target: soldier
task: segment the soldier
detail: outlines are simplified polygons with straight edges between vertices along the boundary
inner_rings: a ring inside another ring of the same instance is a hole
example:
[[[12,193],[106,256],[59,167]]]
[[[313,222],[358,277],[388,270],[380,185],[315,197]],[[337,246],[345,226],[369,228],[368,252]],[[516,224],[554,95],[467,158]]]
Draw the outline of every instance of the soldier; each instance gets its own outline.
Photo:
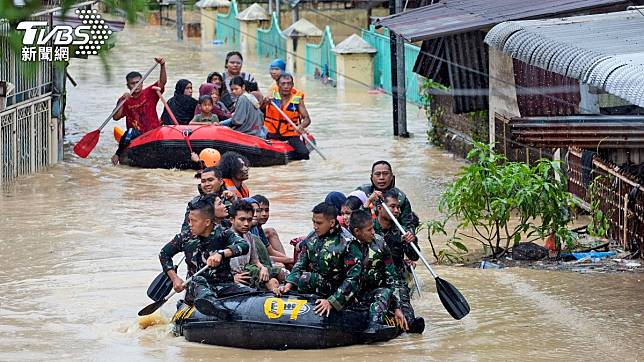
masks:
[[[280,288],[279,293],[285,293],[294,288],[301,293],[313,293],[324,297],[316,300],[315,314],[329,316],[331,309],[339,311],[353,298],[359,287],[359,280],[362,269],[360,248],[355,239],[347,232],[341,229],[337,220],[337,212],[334,206],[326,203],[320,203],[314,207],[312,220],[315,234],[308,240],[290,274],[286,279],[286,285]]]
[[[177,275],[171,258],[179,252],[192,252],[193,271],[207,265],[212,267],[201,275],[194,277],[186,296],[187,302],[194,296],[194,304],[201,313],[212,315],[217,315],[217,301],[213,299],[218,291],[230,285],[234,285],[230,265],[230,258],[248,253],[249,245],[232,230],[226,229],[214,222],[215,218],[223,218],[227,216],[227,212],[219,197],[216,197],[214,207],[210,202],[202,200],[190,204],[189,220],[191,232],[178,234],[162,248],[159,257],[162,267],[172,282],[175,291],[180,292],[184,289],[183,280]]]
[[[195,197],[189,202],[185,212],[184,221],[181,228],[181,232],[189,232],[190,228],[188,218],[190,211],[190,203],[195,202],[204,196],[210,196],[210,200],[214,201],[215,196],[222,196],[222,193],[226,190],[223,187],[223,180],[221,171],[216,167],[210,167],[203,169],[199,175],[200,183],[198,187],[199,195]]]
[[[392,254],[394,264],[402,282],[399,292],[401,309],[410,327],[410,332],[420,330],[424,330],[424,320],[421,318],[416,318],[410,300],[410,291],[406,282],[408,273],[408,267],[404,257],[412,261],[417,261],[419,257],[410,244],[412,242],[417,246],[417,238],[409,231],[403,235],[391,219],[381,203],[379,203],[377,216],[373,221],[375,233],[383,237]],[[382,201],[388,206],[394,216],[400,220],[401,213],[398,195],[394,190],[390,190],[384,193]],[[419,328],[422,323],[422,329]]]
[[[363,266],[360,288],[357,299],[361,302],[369,304],[369,324],[365,333],[375,333],[386,323],[385,318],[389,309],[394,309],[394,317],[397,324],[404,330],[408,330],[407,322],[399,306],[399,293],[401,281],[393,261],[392,255],[383,238],[379,235],[375,235],[371,215],[363,210],[357,210],[351,213],[349,226],[352,234],[359,241],[363,256],[362,262]]]
[[[415,230],[418,226],[418,220],[416,216],[412,211],[411,205],[406,195],[399,189],[395,185],[395,175],[393,174],[392,167],[389,162],[383,160],[379,160],[372,165],[371,172],[371,183],[360,186],[356,189],[364,192],[369,198],[367,205],[372,204],[386,192],[390,190],[396,193],[399,202],[401,213],[400,219],[401,223],[406,230]]]

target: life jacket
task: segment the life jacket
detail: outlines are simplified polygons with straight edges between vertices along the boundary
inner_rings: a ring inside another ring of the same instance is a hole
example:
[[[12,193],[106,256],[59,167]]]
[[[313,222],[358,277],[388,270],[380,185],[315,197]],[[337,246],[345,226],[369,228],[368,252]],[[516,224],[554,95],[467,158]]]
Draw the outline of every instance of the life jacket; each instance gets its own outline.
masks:
[[[250,197],[250,192],[248,188],[244,185],[242,184],[241,190],[240,190],[236,187],[231,179],[225,178],[223,180],[226,190],[229,190],[234,192],[238,197],[243,198]]]
[[[284,137],[301,136],[280,113],[274,106],[270,105],[266,107],[264,125],[267,129],[269,134],[273,134]],[[290,101],[286,104],[282,104],[281,100],[281,96],[278,91],[273,92],[274,103],[281,108],[284,113],[298,126],[300,123],[300,118],[299,105],[304,97],[304,93],[294,88],[292,88]]]

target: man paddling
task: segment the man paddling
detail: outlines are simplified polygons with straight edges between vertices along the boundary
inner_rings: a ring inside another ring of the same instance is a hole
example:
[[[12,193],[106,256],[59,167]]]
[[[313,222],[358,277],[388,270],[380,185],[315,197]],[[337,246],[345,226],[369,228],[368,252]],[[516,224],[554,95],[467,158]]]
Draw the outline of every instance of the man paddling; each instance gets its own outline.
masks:
[[[218,302],[213,298],[217,296],[217,292],[226,287],[234,285],[230,265],[230,258],[248,253],[249,247],[247,242],[230,229],[226,229],[215,223],[215,219],[226,217],[227,213],[221,202],[216,202],[214,209],[211,203],[201,200],[192,204],[189,217],[191,232],[178,234],[162,248],[159,257],[162,267],[172,282],[174,290],[178,292],[184,290],[183,281],[177,274],[174,268],[172,257],[181,252],[192,252],[195,271],[207,265],[211,268],[193,279],[186,294],[186,303],[193,298],[195,305],[201,313],[212,315],[217,313]]]
[[[360,288],[357,299],[361,302],[369,305],[369,323],[366,333],[375,333],[386,323],[385,319],[389,310],[394,308],[394,317],[397,324],[404,330],[408,330],[407,322],[399,306],[400,301],[399,294],[401,281],[394,264],[392,255],[382,236],[375,234],[370,213],[363,210],[357,210],[351,213],[349,226],[352,234],[360,243],[361,250],[363,254],[362,260],[363,266]]]
[[[363,192],[369,197],[367,204],[373,204],[377,199],[381,197],[384,192],[391,190],[396,193],[399,203],[401,211],[400,221],[403,226],[406,230],[415,230],[418,226],[418,221],[412,211],[411,205],[407,196],[399,189],[395,185],[395,176],[393,172],[391,164],[387,161],[383,160],[379,160],[372,165],[370,178],[372,183],[362,185],[355,189]]]
[[[419,260],[419,256],[410,244],[413,243],[418,247],[417,238],[409,231],[403,235],[394,223],[382,206],[381,202],[378,202],[378,213],[376,218],[373,222],[375,233],[381,236],[391,251],[394,264],[402,282],[399,291],[400,307],[410,327],[410,331],[420,333],[424,330],[424,320],[421,318],[416,318],[411,303],[410,290],[406,281],[409,267],[404,259],[415,261]],[[393,190],[389,190],[383,194],[382,202],[386,203],[389,208],[397,219],[400,220],[401,213],[399,201],[399,194]]]
[[[160,66],[160,71],[159,80],[145,88],[141,85],[135,89],[135,87],[142,77],[140,73],[135,71],[131,72],[126,75],[126,85],[130,91],[124,93],[118,102],[125,99],[123,105],[113,116],[113,120],[119,120],[125,117],[127,130],[121,138],[118,149],[111,159],[114,165],[119,164],[119,159],[125,149],[133,139],[144,133],[161,126],[156,107],[159,97],[154,87],[160,88],[162,93],[167,81],[165,62],[164,58],[153,58]]]
[[[334,206],[326,203],[320,203],[314,207],[312,220],[315,233],[307,242],[291,272],[286,278],[287,284],[279,289],[282,294],[294,289],[301,293],[313,293],[323,297],[316,300],[315,313],[328,317],[332,309],[339,311],[354,298],[359,286],[359,281],[362,270],[362,253],[356,240],[347,232],[343,232],[337,221],[337,212]]]
[[[198,187],[199,195],[195,197],[189,202],[184,216],[184,220],[181,229],[182,232],[189,232],[190,228],[189,223],[190,203],[197,202],[199,199],[210,196],[210,201],[214,202],[216,196],[224,198],[231,195],[225,195],[224,193],[222,173],[217,167],[207,167],[199,173],[200,183]]]
[[[293,76],[288,73],[281,73],[277,80],[278,90],[267,97],[262,107],[265,111],[265,116],[264,125],[268,131],[267,139],[276,139],[285,141],[295,149],[293,159],[298,160],[305,159],[309,159],[309,150],[301,139],[300,136],[312,122],[304,103],[304,93],[294,87],[294,83]],[[297,126],[297,129],[293,127],[275,107],[274,105],[281,108],[282,112]]]

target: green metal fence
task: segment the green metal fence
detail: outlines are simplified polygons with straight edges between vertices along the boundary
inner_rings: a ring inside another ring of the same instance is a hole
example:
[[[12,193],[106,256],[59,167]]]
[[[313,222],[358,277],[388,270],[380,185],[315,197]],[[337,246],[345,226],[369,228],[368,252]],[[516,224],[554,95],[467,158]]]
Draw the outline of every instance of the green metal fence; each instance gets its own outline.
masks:
[[[332,34],[329,26],[325,26],[321,40],[319,44],[305,44],[305,74],[314,76],[317,75],[327,76],[332,79],[336,79],[336,55],[332,50],[335,46]]]
[[[270,29],[257,29],[257,37],[256,42],[257,54],[259,57],[276,58],[286,59],[286,44],[287,38],[282,34],[276,14],[274,12],[272,16]]]
[[[388,31],[386,28],[383,35],[376,32],[373,26],[370,26],[369,30],[362,30],[362,38],[378,51],[374,58],[374,78],[373,83],[375,87],[380,87],[386,92],[390,94],[392,89],[391,76],[390,40]],[[420,51],[420,47],[410,44],[405,44],[404,47],[405,58],[406,92],[407,101],[416,104],[422,104],[420,92],[419,88],[422,82],[417,74],[413,73],[413,68],[417,57]]]
[[[231,45],[240,45],[240,22],[236,17],[238,13],[237,3],[233,0],[227,14],[217,14],[216,25],[216,38],[224,41],[224,43]]]

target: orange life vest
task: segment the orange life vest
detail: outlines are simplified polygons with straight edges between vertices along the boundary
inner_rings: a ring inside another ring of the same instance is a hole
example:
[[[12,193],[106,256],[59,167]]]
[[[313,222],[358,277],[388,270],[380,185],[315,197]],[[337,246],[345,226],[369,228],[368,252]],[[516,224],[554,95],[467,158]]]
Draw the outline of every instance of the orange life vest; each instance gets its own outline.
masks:
[[[300,135],[290,124],[286,119],[282,117],[278,110],[273,106],[269,105],[266,109],[264,125],[267,129],[269,134],[273,134],[285,137],[299,136]],[[273,92],[274,103],[279,106],[282,110],[296,125],[300,125],[300,120],[299,105],[304,97],[304,93],[294,88],[292,88],[290,101],[286,104],[281,101],[281,97],[278,90]]]
[[[231,179],[225,178],[223,180],[226,190],[229,190],[234,192],[238,197],[243,198],[250,197],[250,192],[248,188],[244,185],[242,184],[241,190],[240,190],[236,187]]]

